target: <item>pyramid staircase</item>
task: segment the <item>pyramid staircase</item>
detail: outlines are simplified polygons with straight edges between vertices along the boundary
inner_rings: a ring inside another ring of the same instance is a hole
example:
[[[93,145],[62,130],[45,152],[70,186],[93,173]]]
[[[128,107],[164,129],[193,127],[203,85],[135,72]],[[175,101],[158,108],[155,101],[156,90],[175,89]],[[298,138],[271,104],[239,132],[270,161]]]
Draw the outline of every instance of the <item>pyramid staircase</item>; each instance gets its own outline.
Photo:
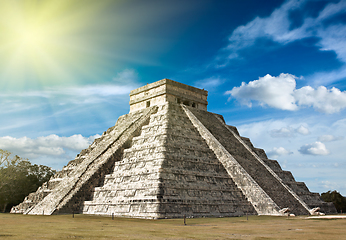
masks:
[[[152,113],[157,111],[157,106],[153,107],[122,116],[118,120],[115,126],[107,130],[101,138],[95,140],[93,144],[87,150],[83,150],[78,156],[52,178],[35,192],[26,197],[24,201],[19,205],[12,208],[11,213],[19,213],[39,215],[48,215],[60,213],[80,212],[80,207],[82,202],[90,198],[90,194],[92,190],[103,182],[104,175],[112,171],[114,164],[122,153],[133,137],[137,135],[140,127],[148,123],[149,118]]]
[[[160,106],[158,112],[152,115],[149,124],[142,127],[142,132],[140,136],[133,138],[131,147],[125,150],[121,161],[115,163],[114,173],[105,176],[105,184],[101,187],[95,188],[93,200],[84,202],[83,214],[115,215],[148,218],[165,218],[180,217],[184,215],[203,216],[238,216],[246,213],[256,214],[253,207],[235,184],[223,166],[192,124],[180,105],[168,103]]]

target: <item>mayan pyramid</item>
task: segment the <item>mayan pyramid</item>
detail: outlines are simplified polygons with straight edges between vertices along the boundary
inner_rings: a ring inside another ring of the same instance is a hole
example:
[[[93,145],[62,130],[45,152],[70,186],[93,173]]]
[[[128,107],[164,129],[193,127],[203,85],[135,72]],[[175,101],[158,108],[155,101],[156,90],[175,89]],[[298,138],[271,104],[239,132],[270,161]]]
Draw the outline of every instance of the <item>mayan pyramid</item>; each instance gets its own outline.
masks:
[[[303,182],[296,182],[291,172],[282,170],[277,161],[268,159],[264,151],[254,147],[248,138],[241,137],[235,127],[227,125],[222,116],[207,111],[207,91],[176,82],[167,78],[134,90],[130,94],[130,112],[117,120],[116,124],[105,132],[65,167],[34,193],[29,194],[22,203],[12,208],[11,213],[18,213],[42,215],[76,213],[144,218],[173,218],[186,216],[193,217],[214,217],[237,216],[248,214],[269,215],[282,215],[288,207],[293,214],[300,215],[314,214],[318,208],[325,213],[335,212],[334,204],[322,202],[318,193],[311,193]]]

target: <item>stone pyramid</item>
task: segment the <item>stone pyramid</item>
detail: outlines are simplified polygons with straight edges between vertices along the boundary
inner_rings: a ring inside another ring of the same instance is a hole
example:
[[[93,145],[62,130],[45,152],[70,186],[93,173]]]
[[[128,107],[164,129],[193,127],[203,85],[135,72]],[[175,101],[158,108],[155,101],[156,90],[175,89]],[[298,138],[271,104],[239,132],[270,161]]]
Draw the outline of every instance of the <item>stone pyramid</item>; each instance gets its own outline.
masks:
[[[303,182],[296,182],[291,173],[282,170],[277,161],[268,159],[264,151],[253,146],[248,138],[241,137],[235,127],[227,125],[222,116],[207,111],[207,91],[196,88],[167,79],[159,81],[131,91],[130,96],[130,113],[120,117],[114,126],[110,128],[99,138],[46,183],[35,192],[28,195],[22,203],[12,208],[11,213],[47,215],[53,214],[76,213],[144,218],[173,218],[186,216],[195,217],[214,217],[237,216],[248,214],[269,215],[282,215],[288,207],[292,213],[300,215],[315,214],[318,209],[327,213],[337,212],[332,203],[323,203],[318,193],[311,193]]]

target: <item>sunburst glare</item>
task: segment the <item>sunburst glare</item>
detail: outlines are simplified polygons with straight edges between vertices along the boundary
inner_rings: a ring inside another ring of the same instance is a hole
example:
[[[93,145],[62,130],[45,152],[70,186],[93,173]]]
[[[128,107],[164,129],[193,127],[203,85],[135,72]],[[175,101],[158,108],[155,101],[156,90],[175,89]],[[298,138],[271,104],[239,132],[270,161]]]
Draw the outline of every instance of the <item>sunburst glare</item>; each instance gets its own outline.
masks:
[[[2,88],[13,88],[20,89],[21,86],[28,85],[36,86],[43,85],[54,85],[74,81],[74,77],[85,74],[94,67],[98,66],[102,60],[97,55],[97,50],[98,46],[86,36],[88,33],[90,23],[95,23],[102,11],[109,1],[44,1],[34,0],[20,1],[2,0],[0,4],[0,30],[1,34],[0,43],[0,51],[1,57],[0,64]]]

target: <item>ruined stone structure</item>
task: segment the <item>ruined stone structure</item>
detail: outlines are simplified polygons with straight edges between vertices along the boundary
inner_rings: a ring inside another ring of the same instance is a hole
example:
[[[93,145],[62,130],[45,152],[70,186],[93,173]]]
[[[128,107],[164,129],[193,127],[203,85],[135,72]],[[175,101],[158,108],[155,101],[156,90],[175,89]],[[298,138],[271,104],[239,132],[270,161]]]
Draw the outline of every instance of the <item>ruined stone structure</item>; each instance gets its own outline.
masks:
[[[100,137],[39,189],[25,198],[24,202],[13,208],[11,213],[38,214],[51,215],[49,214],[76,213],[146,218],[171,218],[187,216],[200,217],[212,217],[237,216],[247,214],[272,215],[281,215],[289,209],[294,214],[313,214],[318,206],[325,213],[336,212],[333,205],[322,201],[318,193],[311,193],[303,182],[296,182],[290,172],[282,170],[277,161],[268,159],[264,151],[253,146],[248,138],[241,137],[235,127],[227,125],[222,116],[207,111],[207,91],[166,79],[133,90],[130,94],[130,113],[120,117],[114,126],[110,128]]]

